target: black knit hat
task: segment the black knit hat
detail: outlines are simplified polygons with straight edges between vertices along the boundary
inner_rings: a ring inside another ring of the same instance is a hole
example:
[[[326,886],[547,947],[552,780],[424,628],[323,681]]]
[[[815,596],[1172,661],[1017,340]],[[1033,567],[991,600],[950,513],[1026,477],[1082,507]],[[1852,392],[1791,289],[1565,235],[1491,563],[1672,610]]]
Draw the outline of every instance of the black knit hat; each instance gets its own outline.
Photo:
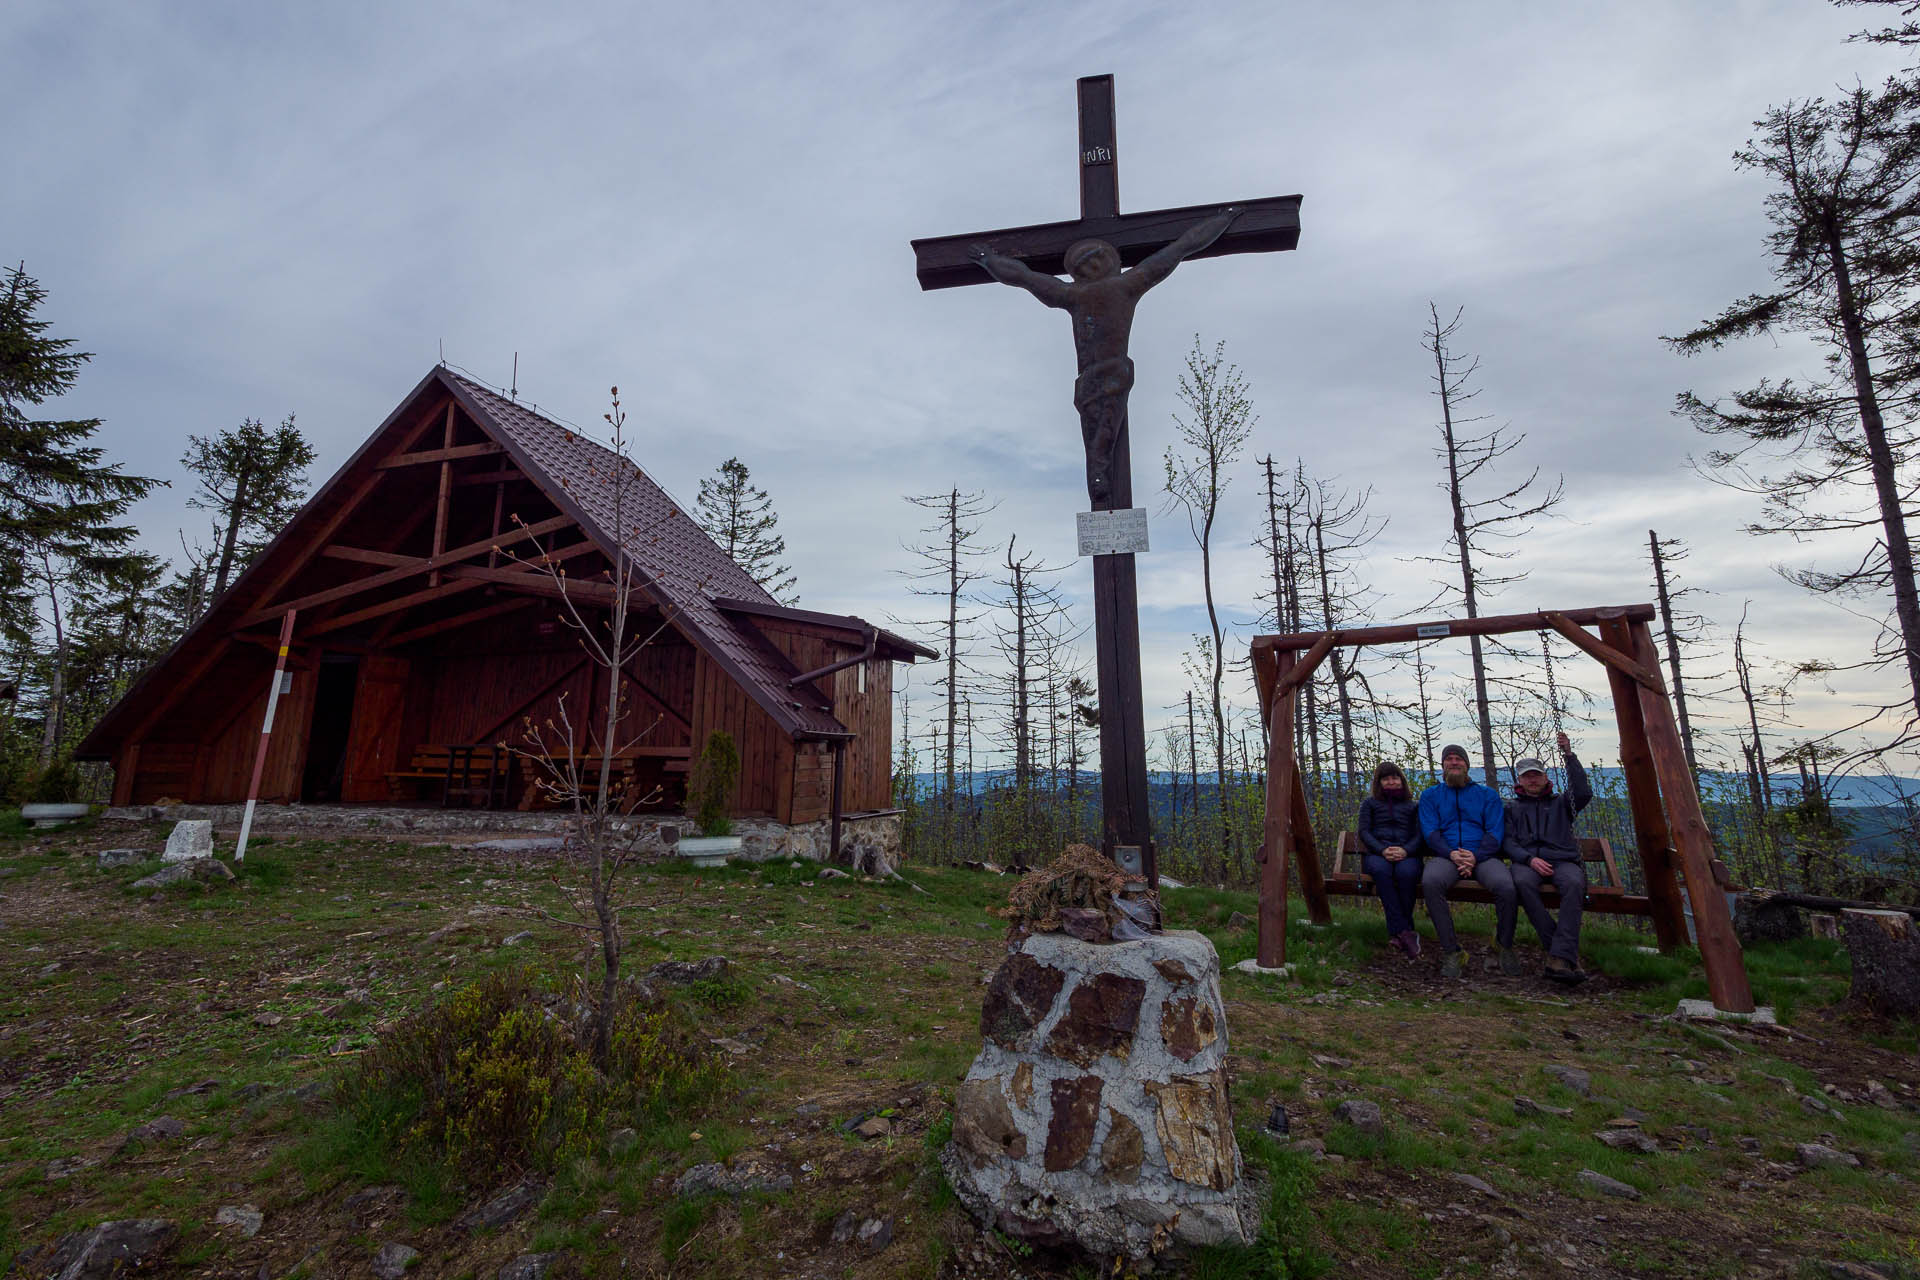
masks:
[[[1471,757],[1463,746],[1456,744],[1448,744],[1443,749],[1440,757],[1443,763],[1449,755],[1459,755],[1470,767],[1472,762]]]

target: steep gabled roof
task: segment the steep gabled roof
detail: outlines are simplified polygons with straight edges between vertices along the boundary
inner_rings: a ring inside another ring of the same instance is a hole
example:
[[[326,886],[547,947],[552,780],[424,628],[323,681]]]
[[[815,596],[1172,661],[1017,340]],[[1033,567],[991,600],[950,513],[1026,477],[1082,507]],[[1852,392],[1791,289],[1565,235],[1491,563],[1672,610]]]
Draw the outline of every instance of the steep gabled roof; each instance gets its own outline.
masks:
[[[676,630],[708,655],[789,735],[798,738],[852,737],[812,686],[792,684],[801,673],[754,625],[754,616],[815,623],[842,630],[870,629],[860,619],[817,614],[783,607],[717,545],[687,512],[636,465],[620,496],[629,509],[615,514],[615,487],[607,479],[618,464],[617,456],[594,440],[443,366],[435,367],[170,652],[105,715],[76,754],[104,759],[162,693],[168,676],[194,678],[193,656],[209,657],[248,612],[271,605],[266,595],[297,561],[313,555],[314,534],[357,500],[350,495],[391,449],[409,415],[436,387],[445,391],[531,482],[602,551],[611,552],[623,524],[625,548],[640,584]],[[907,660],[933,652],[883,632],[886,657]]]

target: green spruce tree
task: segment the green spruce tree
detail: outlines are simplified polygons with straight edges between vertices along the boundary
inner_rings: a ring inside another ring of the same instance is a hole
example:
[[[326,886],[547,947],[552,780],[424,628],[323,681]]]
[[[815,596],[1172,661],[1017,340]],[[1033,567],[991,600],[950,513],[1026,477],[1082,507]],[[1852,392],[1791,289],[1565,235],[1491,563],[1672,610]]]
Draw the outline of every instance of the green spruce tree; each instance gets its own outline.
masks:
[[[120,523],[130,506],[159,482],[125,474],[92,440],[100,419],[44,419],[31,416],[41,405],[70,391],[91,354],[75,350],[73,340],[48,336],[50,323],[36,314],[47,295],[20,263],[0,287],[0,603],[5,630],[38,636],[46,651],[46,683],[38,760],[46,766],[60,741],[70,637],[68,625],[77,593],[128,578],[141,560],[130,548],[137,531]]]
[[[308,490],[306,471],[316,455],[289,414],[279,427],[269,432],[258,419],[245,419],[237,426],[210,436],[190,435],[182,463],[200,482],[188,506],[213,512],[218,550],[209,599],[220,595],[231,580],[279,533],[303,504]]]
[[[749,468],[735,456],[720,464],[714,477],[701,480],[696,506],[698,522],[730,557],[777,600],[790,605],[797,602],[796,578],[783,560],[787,552],[784,540],[776,531],[778,518],[767,492],[751,483]]]

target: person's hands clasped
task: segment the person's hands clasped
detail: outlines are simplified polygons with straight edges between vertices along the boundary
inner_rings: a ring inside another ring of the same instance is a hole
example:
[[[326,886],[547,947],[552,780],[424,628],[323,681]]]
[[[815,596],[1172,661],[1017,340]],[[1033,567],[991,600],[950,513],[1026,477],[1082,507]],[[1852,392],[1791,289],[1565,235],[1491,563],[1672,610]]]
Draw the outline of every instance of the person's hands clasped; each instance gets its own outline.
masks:
[[[1472,876],[1475,865],[1474,855],[1469,850],[1455,849],[1450,853],[1450,859],[1455,867],[1459,878],[1468,878]]]
[[[1385,847],[1382,852],[1382,856],[1389,862],[1398,862],[1404,860],[1407,855],[1403,846],[1394,845]]]
[[[1535,857],[1530,860],[1528,865],[1540,876],[1544,878],[1552,878],[1553,868],[1551,863],[1541,857]]]

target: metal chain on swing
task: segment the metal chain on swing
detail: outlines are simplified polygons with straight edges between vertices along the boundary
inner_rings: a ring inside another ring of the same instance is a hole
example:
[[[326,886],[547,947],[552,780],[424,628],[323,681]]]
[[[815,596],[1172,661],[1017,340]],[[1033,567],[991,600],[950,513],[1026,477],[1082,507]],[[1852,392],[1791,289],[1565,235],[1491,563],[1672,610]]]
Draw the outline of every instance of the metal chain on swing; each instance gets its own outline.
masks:
[[[1548,699],[1553,728],[1556,735],[1564,733],[1563,714],[1554,674],[1554,664],[1551,651],[1549,633],[1545,627],[1540,632],[1543,656],[1546,671]]]

